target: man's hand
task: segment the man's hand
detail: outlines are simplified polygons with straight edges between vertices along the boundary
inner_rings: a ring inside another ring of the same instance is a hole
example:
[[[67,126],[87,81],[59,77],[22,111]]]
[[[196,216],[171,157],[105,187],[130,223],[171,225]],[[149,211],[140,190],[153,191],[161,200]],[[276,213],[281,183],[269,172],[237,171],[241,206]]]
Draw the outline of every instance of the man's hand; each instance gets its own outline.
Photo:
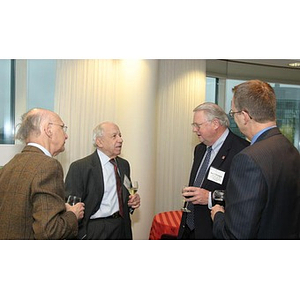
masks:
[[[72,206],[66,203],[66,205],[65,203],[66,209],[67,211],[71,211],[76,215],[77,219],[78,220],[82,219],[84,215],[84,203],[82,202],[77,203],[76,205]]]
[[[215,215],[217,212],[221,212],[224,213],[225,211],[224,207],[220,205],[216,204],[218,205],[213,206],[211,210],[211,217],[213,222],[214,220]]]
[[[191,186],[183,188],[182,192],[182,196],[185,197],[189,197],[185,199],[187,200],[185,201],[192,202],[193,204],[208,205],[209,191],[198,187]]]
[[[134,209],[136,209],[140,207],[140,197],[138,193],[137,193],[133,195],[130,195],[129,197],[128,206]]]

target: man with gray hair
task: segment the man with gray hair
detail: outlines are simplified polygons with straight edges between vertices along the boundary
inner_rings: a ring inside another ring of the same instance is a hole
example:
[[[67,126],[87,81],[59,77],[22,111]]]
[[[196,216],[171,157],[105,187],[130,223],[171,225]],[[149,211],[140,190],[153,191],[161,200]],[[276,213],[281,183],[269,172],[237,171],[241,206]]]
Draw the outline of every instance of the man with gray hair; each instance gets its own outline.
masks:
[[[59,116],[54,112],[44,109],[33,109],[22,116],[22,122],[19,128],[16,138],[26,143],[22,152],[18,154],[0,170],[0,239],[65,239],[74,238],[78,232],[78,219],[82,219],[84,212],[84,203],[79,203],[74,206],[65,203],[64,196],[63,170],[61,164],[53,157],[63,151],[65,142],[68,137],[66,133],[67,128]]]
[[[108,239],[118,240],[125,239],[132,239],[132,234],[130,214],[140,206],[140,197],[138,194],[130,195],[124,184],[131,182],[130,175],[130,166],[127,160],[120,157],[123,141],[119,127],[115,124],[111,122],[103,122],[96,127],[93,132],[93,141],[96,151],[90,155],[74,162],[70,166],[65,183],[66,195],[73,194],[81,197],[85,205],[85,215],[79,229],[78,239],[97,239],[101,240]]]
[[[186,199],[187,207],[190,212],[183,212],[182,218],[178,235],[178,239],[213,239],[212,226],[213,226],[210,214],[210,210],[212,206],[211,192],[215,190],[225,190],[228,179],[231,162],[232,158],[250,143],[246,140],[232,133],[228,128],[230,123],[226,114],[221,107],[213,103],[207,102],[196,107],[194,110],[193,124],[192,122],[193,132],[198,136],[200,143],[195,147],[193,165],[190,175],[189,186],[184,188],[182,194]]]

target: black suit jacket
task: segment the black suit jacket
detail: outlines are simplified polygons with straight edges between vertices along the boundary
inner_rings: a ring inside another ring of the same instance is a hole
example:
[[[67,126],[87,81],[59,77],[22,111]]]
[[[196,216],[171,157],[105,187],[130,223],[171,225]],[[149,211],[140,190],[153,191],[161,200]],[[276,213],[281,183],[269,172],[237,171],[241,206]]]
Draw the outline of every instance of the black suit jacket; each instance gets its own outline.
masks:
[[[221,239],[297,239],[299,236],[300,202],[300,156],[298,151],[281,133],[278,128],[273,128],[263,133],[254,144],[245,149],[234,158],[226,193],[226,208],[225,213],[218,212],[215,216],[213,229],[216,238]]]
[[[101,163],[96,150],[94,153],[84,158],[74,162],[71,164],[65,180],[65,187],[66,197],[71,194],[73,195],[80,196],[85,204],[85,210],[84,217],[79,224],[79,228],[78,239],[85,238],[87,226],[91,216],[92,215],[97,212],[101,204],[104,192],[104,183]],[[124,203],[123,208],[124,212],[125,230],[126,239],[132,239],[131,220],[129,214],[129,209],[127,204],[129,196],[129,192],[122,183],[122,191]],[[117,157],[116,159],[121,178],[121,182],[123,183],[125,174],[130,179],[130,166],[127,160]]]
[[[221,184],[208,180],[207,178],[209,171],[206,175],[201,187],[206,190],[213,191],[219,189],[226,189],[227,182],[229,177],[229,171],[232,159],[238,153],[242,150],[249,145],[249,142],[241,138],[229,131],[229,133],[223,144],[212,163],[210,166],[225,172],[224,180]],[[210,210],[207,205],[195,205],[194,213],[195,219],[195,239],[213,239],[212,227],[212,223],[210,215]],[[190,176],[189,185],[192,186],[194,182],[196,175],[204,155],[206,151],[206,145],[201,143],[196,146],[194,153],[194,161],[192,167]],[[183,213],[179,231],[178,238],[181,239],[186,225],[186,219],[187,213]]]

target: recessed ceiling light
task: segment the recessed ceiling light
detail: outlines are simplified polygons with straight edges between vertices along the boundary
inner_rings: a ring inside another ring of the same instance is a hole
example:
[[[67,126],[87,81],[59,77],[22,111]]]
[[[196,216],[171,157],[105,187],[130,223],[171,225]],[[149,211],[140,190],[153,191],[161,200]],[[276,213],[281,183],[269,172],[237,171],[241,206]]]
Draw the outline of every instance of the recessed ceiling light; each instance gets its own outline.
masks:
[[[288,64],[290,67],[297,67],[295,68],[300,67],[300,63],[297,62]]]

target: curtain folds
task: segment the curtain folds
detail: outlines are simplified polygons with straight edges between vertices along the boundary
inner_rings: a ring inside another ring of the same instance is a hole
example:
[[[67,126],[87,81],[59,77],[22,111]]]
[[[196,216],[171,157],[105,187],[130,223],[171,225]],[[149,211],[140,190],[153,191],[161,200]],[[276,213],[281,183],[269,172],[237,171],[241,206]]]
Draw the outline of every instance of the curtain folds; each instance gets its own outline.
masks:
[[[55,100],[56,111],[62,118],[68,127],[68,138],[65,152],[59,155],[59,159],[63,166],[66,173],[71,162],[85,156],[93,151],[92,140],[92,131],[95,126],[101,122],[107,120],[115,120],[117,101],[118,69],[118,63],[114,60],[57,60],[57,74]]]
[[[192,130],[191,124],[193,121],[193,109],[198,105],[204,102],[206,81],[205,76],[205,61],[201,60],[161,60],[159,66],[159,78],[157,104],[157,146],[156,155],[157,159],[156,170],[156,195],[155,212],[158,213],[164,211],[181,209],[182,204],[181,190],[183,186],[188,184],[190,170],[191,168],[194,147],[199,142]]]
[[[68,139],[66,143],[66,150],[58,156],[58,160],[62,163],[65,174],[68,170],[70,163],[91,153],[94,149],[92,145],[92,129],[101,122],[108,120],[118,124],[124,138],[122,154],[131,164],[134,180],[138,180],[140,185],[141,207],[133,216],[134,239],[148,239],[151,225],[154,214],[164,211],[180,209],[182,205],[181,194],[182,186],[188,183],[194,148],[198,141],[192,131],[191,125],[193,116],[193,109],[204,101],[206,81],[205,76],[205,60],[137,60],[133,61],[119,60],[57,60],[57,68],[55,100],[55,110],[62,118],[68,127]]]

